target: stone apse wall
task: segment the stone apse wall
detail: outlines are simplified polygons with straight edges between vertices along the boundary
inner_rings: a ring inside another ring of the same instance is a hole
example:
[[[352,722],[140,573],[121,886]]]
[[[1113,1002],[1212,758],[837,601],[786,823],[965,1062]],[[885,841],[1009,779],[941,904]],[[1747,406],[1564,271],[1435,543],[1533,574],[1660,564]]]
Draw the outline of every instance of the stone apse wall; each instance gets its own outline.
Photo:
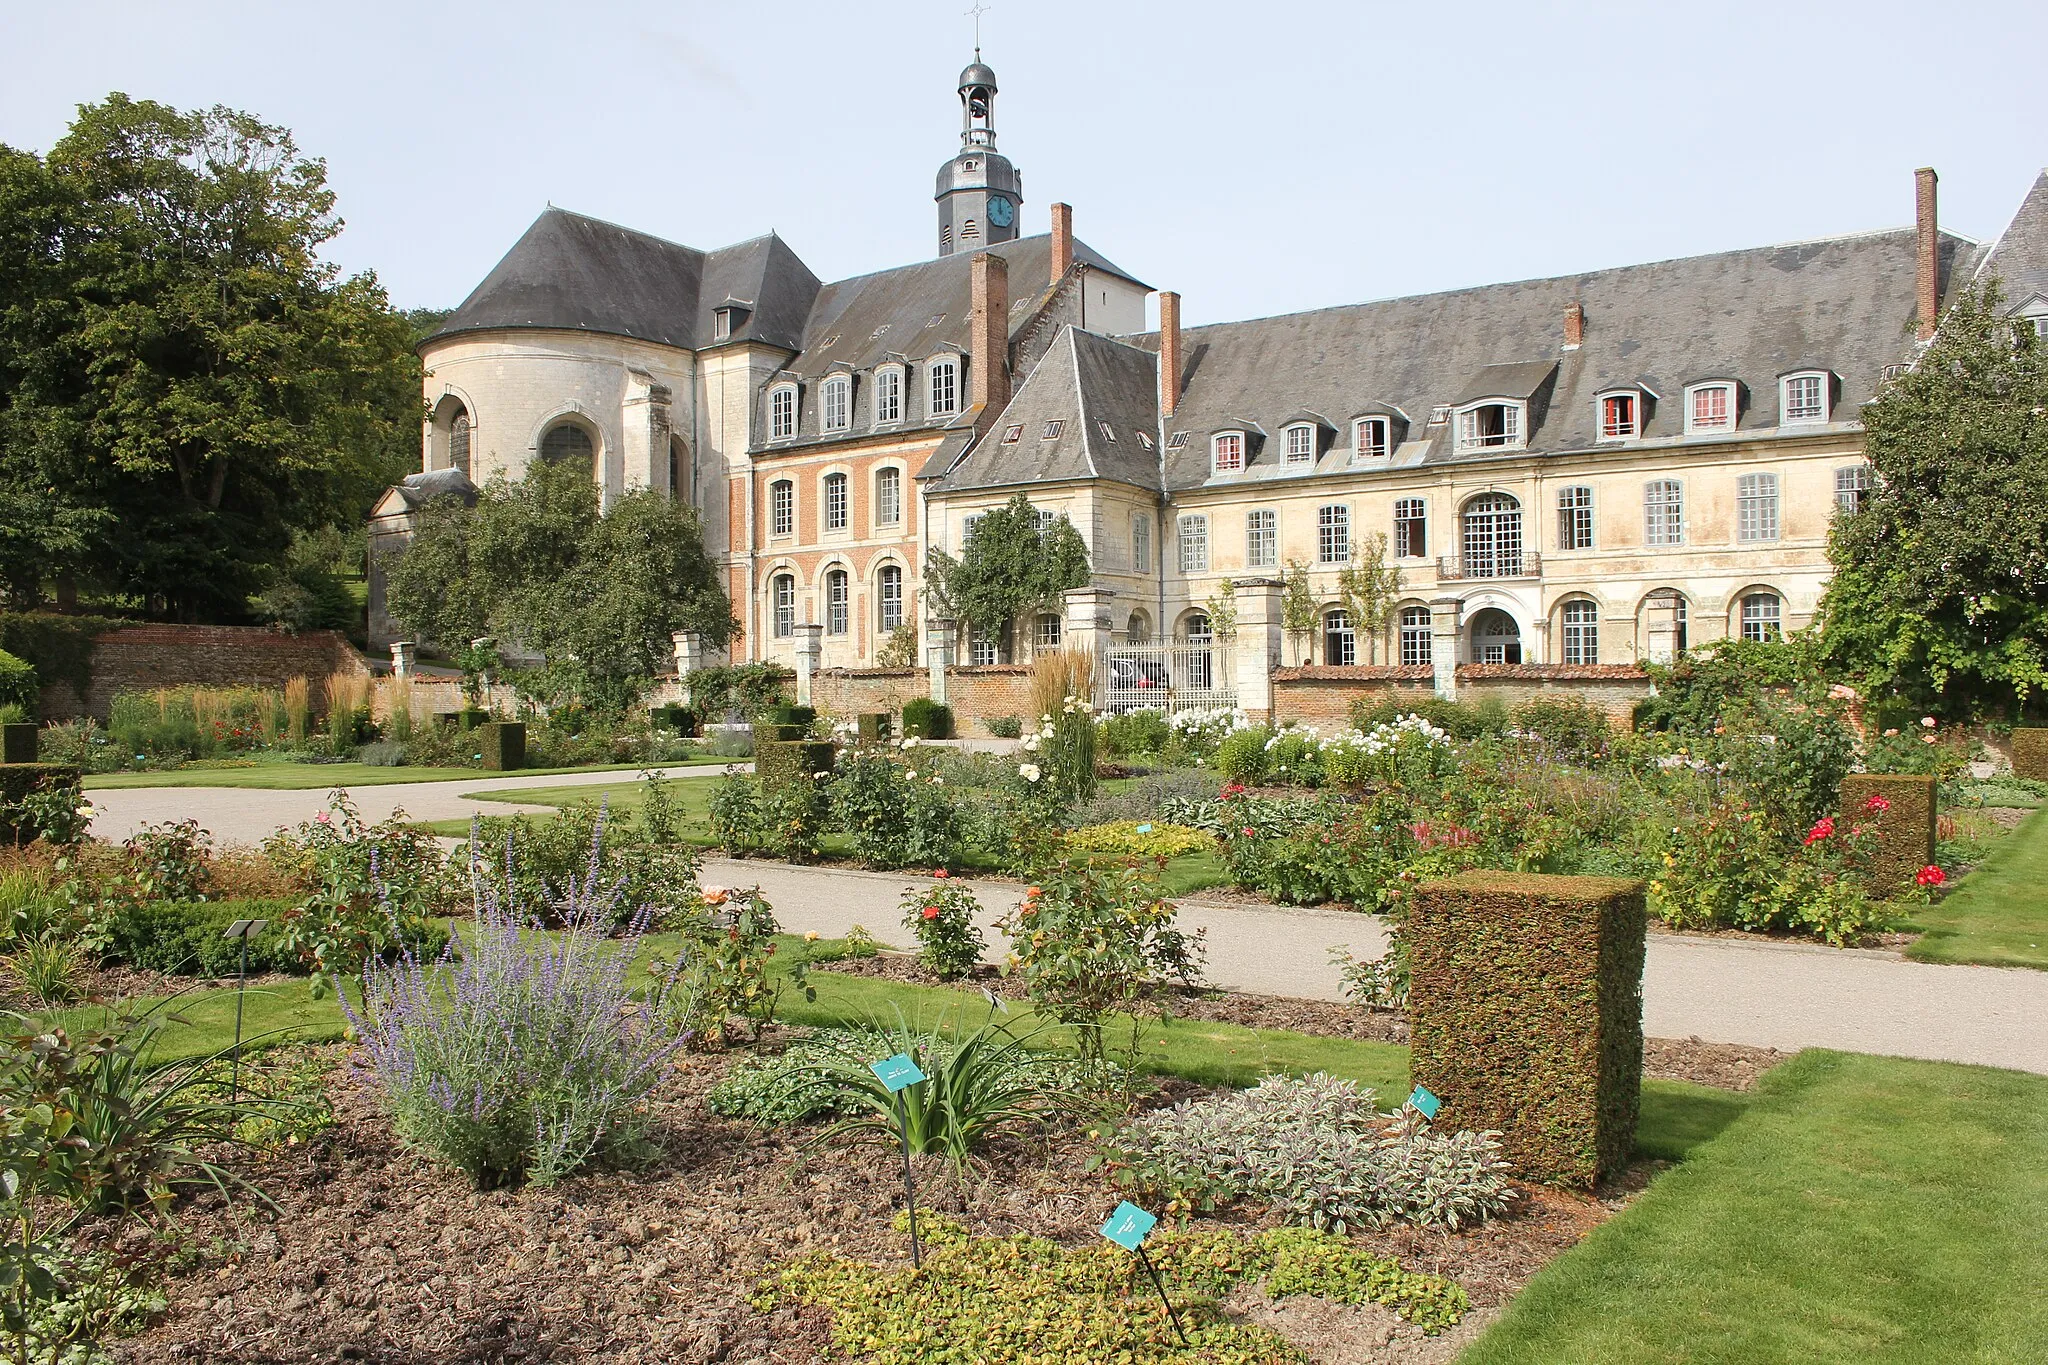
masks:
[[[370,668],[345,637],[334,631],[313,631],[292,635],[264,628],[150,624],[122,628],[94,638],[86,697],[80,698],[69,680],[50,680],[43,688],[40,709],[45,720],[65,720],[87,715],[102,721],[108,718],[113,697],[119,692],[194,685],[278,688],[293,677],[303,676],[315,683],[336,670],[368,675]]]

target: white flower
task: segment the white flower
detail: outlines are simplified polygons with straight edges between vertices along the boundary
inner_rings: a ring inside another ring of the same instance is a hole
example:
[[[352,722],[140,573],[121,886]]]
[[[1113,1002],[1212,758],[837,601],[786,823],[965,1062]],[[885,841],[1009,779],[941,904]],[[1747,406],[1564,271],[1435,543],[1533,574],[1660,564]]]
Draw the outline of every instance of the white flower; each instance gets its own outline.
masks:
[[[943,777],[938,776],[934,776],[930,779],[931,785],[940,786],[944,785],[944,781]]]
[[[1930,716],[1924,716],[1919,723],[1925,728],[1935,728],[1937,724],[1936,718]]]
[[[1034,752],[1038,749],[1040,742],[1039,736],[1035,734],[1025,737],[1022,743],[1022,748],[1028,752]]]
[[[915,770],[910,770],[905,773],[906,780],[914,780],[917,778],[917,774]]]
[[[918,746],[920,742],[920,738],[916,736],[911,736],[904,739],[903,743],[903,747],[908,748],[913,748]]]
[[[1038,782],[1042,776],[1042,771],[1037,765],[1027,763],[1020,766],[1018,771],[1025,781],[1032,783]]]

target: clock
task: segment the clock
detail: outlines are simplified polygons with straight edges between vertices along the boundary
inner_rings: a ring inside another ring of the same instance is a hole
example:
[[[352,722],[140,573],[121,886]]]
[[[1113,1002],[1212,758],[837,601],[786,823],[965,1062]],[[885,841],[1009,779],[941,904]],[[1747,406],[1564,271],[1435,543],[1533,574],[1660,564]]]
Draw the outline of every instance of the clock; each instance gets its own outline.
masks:
[[[1001,196],[991,196],[987,205],[987,215],[991,224],[997,227],[1008,228],[1014,220],[1014,207],[1009,200]]]

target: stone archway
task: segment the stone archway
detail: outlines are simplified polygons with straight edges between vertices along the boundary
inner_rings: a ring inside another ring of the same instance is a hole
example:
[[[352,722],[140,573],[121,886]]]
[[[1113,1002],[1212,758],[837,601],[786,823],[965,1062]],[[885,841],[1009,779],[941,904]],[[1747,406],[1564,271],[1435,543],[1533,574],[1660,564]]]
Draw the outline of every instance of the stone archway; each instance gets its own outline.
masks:
[[[1485,607],[1472,614],[1467,630],[1470,658],[1473,663],[1520,664],[1523,660],[1521,630],[1515,619],[1505,611],[1496,607]]]

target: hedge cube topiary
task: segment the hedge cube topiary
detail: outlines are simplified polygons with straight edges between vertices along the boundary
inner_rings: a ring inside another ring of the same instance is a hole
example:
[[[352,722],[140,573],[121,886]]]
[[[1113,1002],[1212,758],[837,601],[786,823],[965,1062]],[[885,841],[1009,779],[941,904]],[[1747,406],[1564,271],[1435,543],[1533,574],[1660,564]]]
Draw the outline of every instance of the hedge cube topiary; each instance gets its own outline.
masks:
[[[1871,892],[1881,899],[1895,897],[1911,887],[1919,870],[1935,861],[1936,838],[1936,777],[1922,774],[1852,774],[1844,777],[1839,790],[1842,818],[1848,823],[1868,823],[1872,818],[1868,810],[1872,797],[1880,797],[1890,806],[1876,818],[1877,841],[1870,872]]]
[[[836,757],[835,745],[826,741],[775,740],[759,742],[755,747],[755,774],[763,791],[774,790],[791,781],[816,781],[814,774],[834,772]]]
[[[951,738],[954,732],[954,716],[950,707],[929,698],[912,698],[904,703],[901,712],[904,736],[935,740]]]
[[[1412,1077],[1443,1101],[1434,1123],[1441,1129],[1497,1130],[1518,1179],[1586,1188],[1622,1170],[1632,1150],[1640,1103],[1643,1049],[1642,978],[1646,948],[1645,885],[1635,880],[1469,871],[1418,887],[1406,921],[1412,979],[1409,1001]]]
[[[2048,728],[2016,728],[2012,735],[2012,762],[2014,774],[2021,778],[2037,781],[2048,781]]]
[[[513,770],[525,766],[525,723],[513,721],[496,721],[477,727],[476,733],[484,767],[488,770]]]
[[[33,723],[8,723],[0,726],[0,761],[9,764],[32,764],[38,760],[40,726]]]
[[[857,731],[859,740],[864,743],[885,743],[892,735],[892,718],[889,712],[859,713],[857,720]]]

